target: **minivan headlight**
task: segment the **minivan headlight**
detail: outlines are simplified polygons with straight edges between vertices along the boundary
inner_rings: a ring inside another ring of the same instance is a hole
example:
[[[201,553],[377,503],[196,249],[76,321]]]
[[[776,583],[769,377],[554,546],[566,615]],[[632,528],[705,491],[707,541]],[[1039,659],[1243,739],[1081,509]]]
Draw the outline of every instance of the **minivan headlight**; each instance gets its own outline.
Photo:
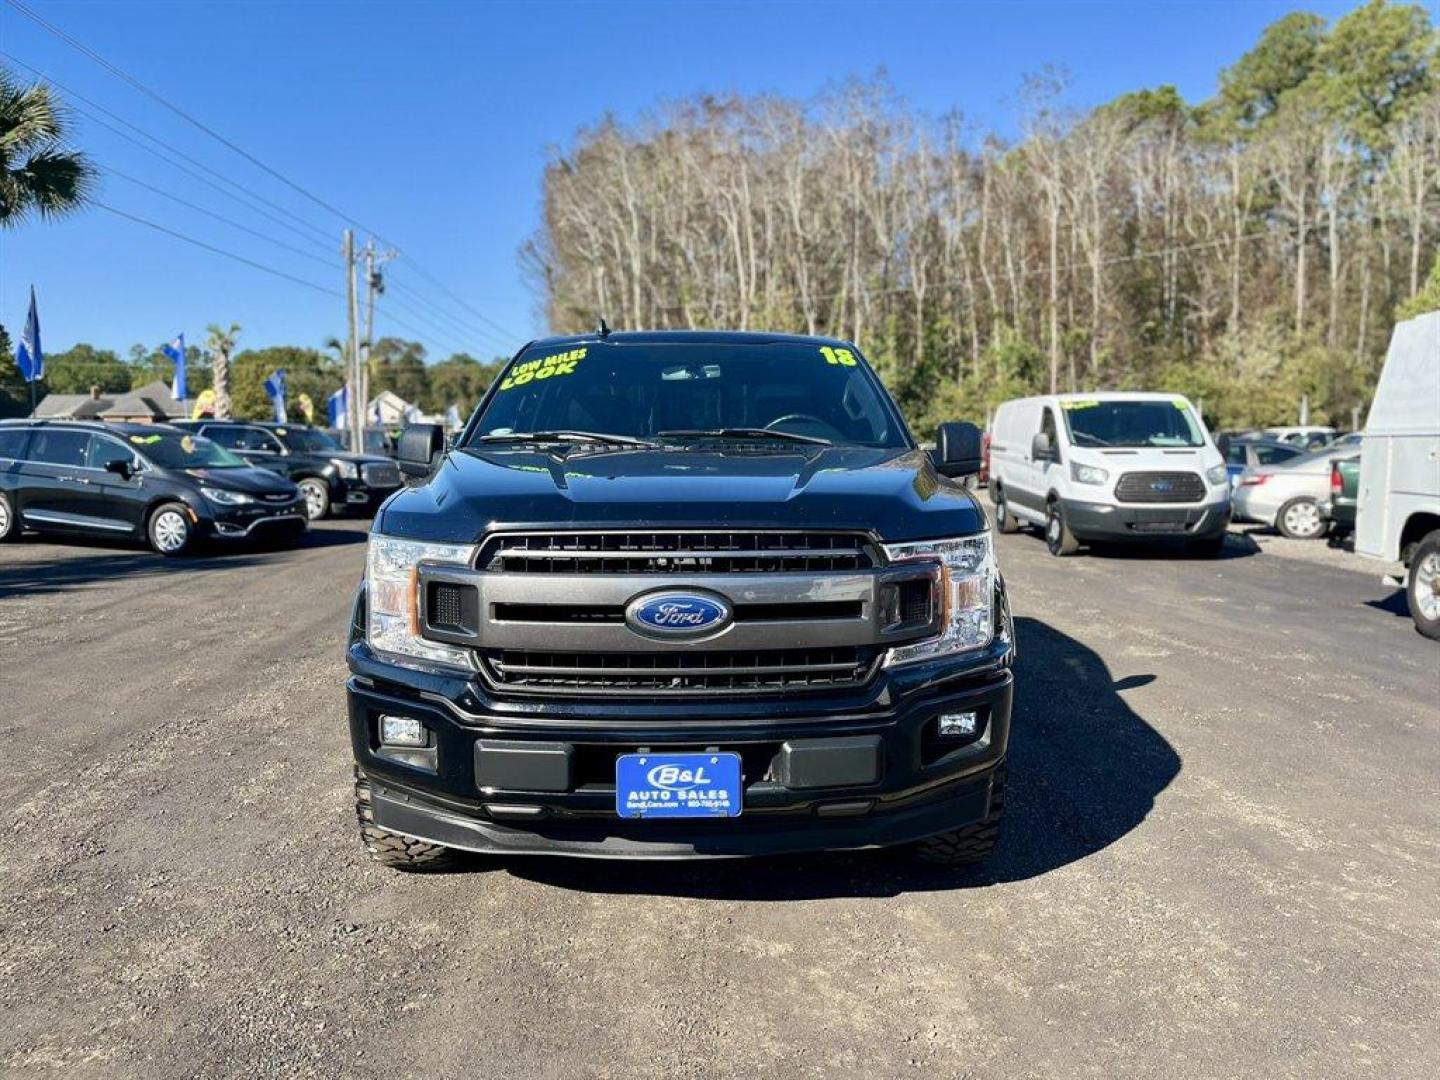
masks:
[[[373,650],[398,658],[411,658],[464,667],[471,667],[467,650],[426,640],[420,636],[418,591],[419,569],[422,564],[468,566],[472,563],[476,550],[475,546],[411,541],[370,534],[367,560],[367,641]]]
[[[208,500],[218,505],[233,506],[247,504],[254,501],[253,497],[244,493],[203,486],[199,489],[203,496]]]
[[[1108,479],[1108,471],[1096,466],[1078,463],[1072,460],[1070,464],[1070,470],[1072,478],[1075,482],[1090,485],[1103,485]]]
[[[892,648],[886,653],[886,666],[936,658],[944,655],[982,648],[993,639],[996,571],[990,531],[967,537],[884,546],[888,561],[929,560],[938,561],[942,568],[942,613],[940,634],[926,640]]]

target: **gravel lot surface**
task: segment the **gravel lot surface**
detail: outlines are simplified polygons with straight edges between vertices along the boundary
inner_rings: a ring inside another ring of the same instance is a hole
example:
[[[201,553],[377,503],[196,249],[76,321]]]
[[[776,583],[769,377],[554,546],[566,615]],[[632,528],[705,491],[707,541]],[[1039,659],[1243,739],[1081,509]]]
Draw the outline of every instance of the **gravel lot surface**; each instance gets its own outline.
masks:
[[[369,864],[354,831],[343,707],[342,640],[352,589],[363,567],[364,522],[318,527],[302,549],[168,561],[131,549],[31,541],[0,547],[0,785],[8,812],[0,844],[0,1074],[87,1077],[1192,1077],[1433,1077],[1440,1054],[1440,648],[1420,637],[1376,571],[1278,557],[1238,536],[1218,561],[1138,555],[1052,559],[1034,535],[999,537],[1000,559],[1014,593],[1020,648],[1007,834],[988,869],[961,875],[917,871],[884,854],[674,865],[548,860],[467,863],[460,873],[406,877]]]

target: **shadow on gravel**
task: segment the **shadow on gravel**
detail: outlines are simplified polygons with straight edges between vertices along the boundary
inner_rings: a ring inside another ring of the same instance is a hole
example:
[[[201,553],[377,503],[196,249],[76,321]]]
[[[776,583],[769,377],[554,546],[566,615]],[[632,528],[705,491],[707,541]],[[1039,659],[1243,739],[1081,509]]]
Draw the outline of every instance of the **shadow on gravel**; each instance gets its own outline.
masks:
[[[1406,589],[1402,588],[1394,591],[1382,600],[1369,600],[1364,602],[1367,607],[1394,615],[1409,619],[1410,615],[1409,603]]]
[[[1016,620],[1019,651],[1009,762],[1006,818],[1001,844],[988,864],[960,872],[909,864],[901,854],[886,852],[840,853],[765,859],[646,863],[553,858],[501,860],[499,866],[526,880],[579,891],[650,894],[733,901],[779,901],[842,897],[886,897],[905,893],[970,888],[1032,878],[1080,860],[1116,842],[1144,821],[1158,796],[1180,772],[1181,760],[1172,745],[1127,704],[1120,694],[1155,682],[1154,674],[1127,674],[1117,678],[1091,649],[1042,622],[1025,617]]]
[[[1247,532],[1228,532],[1225,543],[1219,555],[1203,554],[1186,548],[1183,541],[1157,540],[1148,543],[1126,544],[1089,543],[1083,550],[1084,554],[1106,559],[1150,561],[1169,561],[1178,560],[1213,562],[1239,559],[1262,554],[1262,548]]]
[[[61,540],[26,537],[23,551],[42,560],[19,563],[0,563],[0,598],[19,595],[43,595],[123,577],[150,576],[169,576],[252,565],[299,550],[366,543],[368,532],[356,529],[312,528],[298,545],[287,546],[277,539],[260,539],[233,543],[211,542],[197,549],[194,554],[169,559],[153,553],[136,542],[84,537],[67,537]]]

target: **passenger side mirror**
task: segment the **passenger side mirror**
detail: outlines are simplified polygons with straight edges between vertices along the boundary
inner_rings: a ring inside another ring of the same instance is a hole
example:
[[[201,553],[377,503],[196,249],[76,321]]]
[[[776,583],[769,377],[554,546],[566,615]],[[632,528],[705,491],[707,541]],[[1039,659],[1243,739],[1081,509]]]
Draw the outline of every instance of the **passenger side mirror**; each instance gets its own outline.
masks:
[[[428,475],[433,468],[437,458],[443,454],[445,449],[445,435],[442,425],[423,423],[406,425],[399,438],[397,448],[397,459],[400,470],[408,476],[421,477]]]
[[[1046,433],[1040,432],[1033,435],[1031,446],[1031,454],[1032,460],[1054,460],[1054,450],[1049,437]]]
[[[953,478],[971,476],[979,473],[981,466],[981,432],[977,426],[968,422],[947,422],[939,425],[934,456],[936,467],[941,474]]]
[[[103,467],[105,471],[116,475],[125,480],[130,479],[134,472],[132,462],[124,459],[113,459],[105,462]]]

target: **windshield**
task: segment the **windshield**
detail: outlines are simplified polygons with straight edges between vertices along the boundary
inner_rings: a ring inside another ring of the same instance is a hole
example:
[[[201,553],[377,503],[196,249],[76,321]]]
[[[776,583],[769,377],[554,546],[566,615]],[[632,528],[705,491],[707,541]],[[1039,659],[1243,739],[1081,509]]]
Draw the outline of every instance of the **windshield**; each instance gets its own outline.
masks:
[[[1068,400],[1061,403],[1071,443],[1078,447],[1199,447],[1204,445],[1203,433],[1188,404],[1182,398],[1163,400]]]
[[[740,437],[760,441],[770,438],[792,447],[807,442],[898,448],[909,445],[897,416],[874,375],[856,353],[845,347],[792,342],[756,344],[641,344],[594,342],[583,345],[539,347],[528,350],[508,367],[471,436],[471,444],[515,433],[578,432],[667,441]]]
[[[339,452],[344,449],[335,439],[322,430],[311,428],[278,428],[273,431],[290,450],[300,452]]]
[[[159,467],[179,469],[202,468],[231,468],[248,467],[248,462],[208,439],[198,435],[175,433],[131,435],[129,441],[145,458]]]

